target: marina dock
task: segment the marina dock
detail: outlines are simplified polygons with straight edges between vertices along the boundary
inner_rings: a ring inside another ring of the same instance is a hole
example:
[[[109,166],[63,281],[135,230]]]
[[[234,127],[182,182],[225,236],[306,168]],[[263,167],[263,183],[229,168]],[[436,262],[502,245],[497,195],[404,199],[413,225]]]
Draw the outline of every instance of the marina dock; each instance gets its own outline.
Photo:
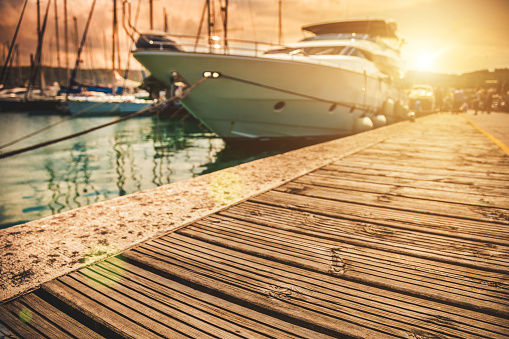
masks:
[[[509,147],[481,128],[483,121],[475,122],[474,117],[444,113],[405,122],[256,161],[190,180],[103,202],[0,231],[1,256],[0,335],[27,338],[336,338],[508,338],[509,330]]]

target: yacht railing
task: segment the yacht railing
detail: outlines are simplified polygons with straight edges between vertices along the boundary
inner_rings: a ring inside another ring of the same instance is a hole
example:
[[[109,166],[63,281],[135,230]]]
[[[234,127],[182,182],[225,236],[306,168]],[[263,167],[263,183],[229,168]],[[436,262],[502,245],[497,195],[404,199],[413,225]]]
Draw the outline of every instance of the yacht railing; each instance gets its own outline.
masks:
[[[139,39],[146,39],[146,42],[152,47],[137,47],[137,49],[143,49],[147,48],[151,49],[170,50],[181,50],[185,52],[233,55],[241,55],[258,57],[268,50],[274,48],[281,48],[286,46],[278,44],[250,40],[236,39],[230,39],[224,40],[224,38],[217,36],[204,36],[173,34],[166,34],[156,33],[152,34],[149,33],[140,35]],[[154,36],[167,38],[164,40],[160,39],[149,40]]]

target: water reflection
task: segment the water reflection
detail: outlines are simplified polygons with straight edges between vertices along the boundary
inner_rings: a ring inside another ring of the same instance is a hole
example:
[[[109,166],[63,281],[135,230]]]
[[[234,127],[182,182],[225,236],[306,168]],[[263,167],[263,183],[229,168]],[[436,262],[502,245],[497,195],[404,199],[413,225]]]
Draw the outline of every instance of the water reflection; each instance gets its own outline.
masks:
[[[120,196],[191,178],[200,175],[285,151],[296,147],[291,145],[266,148],[240,147],[234,148],[226,147],[224,142],[192,119],[184,121],[172,120],[159,117],[143,117],[129,120],[74,139],[5,159],[0,159],[0,228],[6,227]],[[62,119],[59,115],[33,116],[21,113],[0,115],[0,144],[3,144]],[[53,129],[3,150],[7,151],[66,135],[105,123],[117,118],[113,117],[75,118]]]

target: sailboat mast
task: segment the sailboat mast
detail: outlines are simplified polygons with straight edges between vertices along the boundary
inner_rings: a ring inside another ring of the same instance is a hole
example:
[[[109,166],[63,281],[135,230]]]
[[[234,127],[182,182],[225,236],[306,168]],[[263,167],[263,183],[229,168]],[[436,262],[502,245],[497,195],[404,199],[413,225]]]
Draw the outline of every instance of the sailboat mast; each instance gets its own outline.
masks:
[[[23,18],[26,7],[28,0],[25,0],[21,14],[16,29],[13,39],[9,48],[9,49],[5,63],[3,67],[2,72],[0,75],[0,84],[2,84],[4,80],[4,78],[9,60],[11,57],[12,52],[15,45],[16,40],[19,30],[22,19]],[[18,53],[18,58],[19,56],[19,51]]]
[[[40,25],[40,0],[37,0],[37,33],[38,39],[40,36],[40,28],[41,30]]]
[[[278,33],[278,44],[281,45],[283,44],[282,24],[282,0],[279,0],[278,17],[278,28],[279,26]]]
[[[59,36],[58,17],[57,0],[55,0],[54,5],[55,26],[55,31],[57,58],[57,65],[60,70],[61,64],[60,55]]]
[[[77,55],[75,64],[71,77],[69,81],[69,85],[67,93],[67,95],[69,94],[73,85],[75,81],[80,62],[81,53],[83,49],[83,47],[86,41],[86,37],[88,32],[89,26],[92,16],[96,2],[96,0],[93,0],[92,6],[84,29],[82,38],[81,42],[77,51]],[[77,26],[76,28],[76,33],[77,31]]]
[[[150,30],[153,30],[153,0],[150,0],[150,9],[149,7],[150,11]]]
[[[65,45],[66,65],[66,74],[68,80],[70,76],[69,61],[68,42],[68,26],[67,7],[67,0],[64,0],[64,33]]]
[[[164,26],[164,32],[167,33],[168,31],[168,17],[166,11],[166,7],[163,7]]]
[[[117,17],[117,5],[116,0],[113,0],[113,21],[112,40],[112,70],[115,70],[115,55],[116,57],[115,48],[116,37]]]
[[[225,0],[225,5],[223,8],[223,14],[224,12],[223,21],[224,39],[224,53],[226,54],[227,49],[228,45],[227,35],[228,31],[228,26],[227,21],[228,23],[228,0]]]
[[[209,45],[211,42],[210,43],[211,31],[211,27],[213,24],[211,18],[211,5],[210,0],[208,0],[206,1],[207,5],[207,17],[208,19],[207,24],[208,22],[207,28],[207,32],[209,39]]]

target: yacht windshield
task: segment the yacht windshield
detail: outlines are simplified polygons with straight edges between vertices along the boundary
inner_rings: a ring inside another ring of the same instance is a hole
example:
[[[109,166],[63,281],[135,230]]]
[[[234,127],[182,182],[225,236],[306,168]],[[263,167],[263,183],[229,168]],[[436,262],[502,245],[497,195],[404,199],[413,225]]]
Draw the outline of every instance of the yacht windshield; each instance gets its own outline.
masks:
[[[149,34],[142,34],[139,38],[136,43],[136,49],[155,49],[177,51],[183,51],[182,47],[175,41],[171,39],[161,35]]]
[[[328,40],[348,40],[352,39],[367,40],[374,40],[374,38],[372,38],[367,34],[344,33],[334,34],[336,33],[332,34],[323,34],[310,37],[302,39],[301,41],[307,41]]]
[[[317,47],[311,47],[289,48],[284,48],[272,50],[265,52],[266,55],[271,54],[277,54],[300,55],[313,56],[334,55],[351,56],[363,58],[370,60],[372,60],[371,53],[360,49],[349,46],[319,46]]]

